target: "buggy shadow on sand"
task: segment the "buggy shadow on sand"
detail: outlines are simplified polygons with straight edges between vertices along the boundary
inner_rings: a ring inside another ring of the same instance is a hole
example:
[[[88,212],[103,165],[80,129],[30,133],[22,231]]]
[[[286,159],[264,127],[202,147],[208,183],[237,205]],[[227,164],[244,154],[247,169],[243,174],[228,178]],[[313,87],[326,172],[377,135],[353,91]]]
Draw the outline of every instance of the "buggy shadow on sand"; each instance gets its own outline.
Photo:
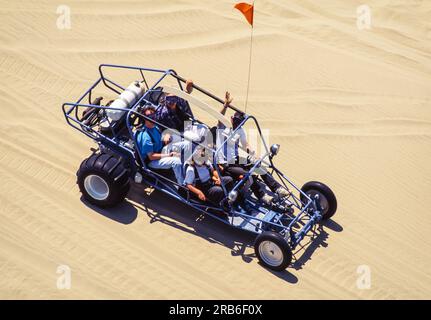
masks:
[[[217,206],[194,199],[189,189],[173,180],[170,170],[154,170],[148,167],[136,148],[136,134],[141,128],[144,120],[153,122],[162,127],[167,128],[144,115],[140,112],[142,104],[153,104],[156,108],[164,94],[174,94],[182,98],[195,107],[203,110],[228,127],[232,125],[219,112],[195,96],[184,92],[183,85],[186,81],[173,70],[161,70],[138,67],[103,64],[99,66],[100,78],[74,103],[64,103],[62,107],[67,123],[96,142],[98,146],[89,157],[82,162],[77,174],[79,187],[85,199],[101,208],[113,207],[124,200],[132,182],[149,186],[168,196],[176,199],[211,217],[231,226],[256,235],[254,245],[255,253],[262,265],[277,272],[283,270],[292,263],[292,253],[302,240],[318,226],[320,221],[329,219],[336,213],[337,203],[334,193],[325,184],[314,181],[308,182],[299,188],[275,166],[273,161],[279,150],[279,145],[268,146],[264,139],[257,119],[251,115],[246,114],[241,124],[231,131],[222,144],[210,149],[215,168],[221,177],[221,172],[216,160],[228,141],[246,124],[253,124],[257,130],[263,151],[260,157],[254,157],[246,172],[229,192],[222,182],[225,206]],[[271,206],[263,205],[261,201],[252,195],[243,195],[244,189],[253,174],[259,179],[258,173],[263,168],[271,173],[290,194],[286,197],[278,199]],[[126,87],[107,77],[106,73],[107,69],[112,70],[133,72],[140,79]],[[93,95],[103,89],[120,97],[110,103],[101,106],[101,99],[93,99]],[[212,102],[221,105],[224,101],[202,88],[193,85],[194,89]],[[244,196],[246,206],[238,206],[234,204],[239,196]],[[193,122],[204,126],[209,130],[209,126],[194,117]],[[155,75],[156,79],[148,86],[149,79]],[[240,111],[230,104],[228,108],[234,111]],[[201,144],[191,140],[196,146]],[[187,139],[181,134],[182,139]]]

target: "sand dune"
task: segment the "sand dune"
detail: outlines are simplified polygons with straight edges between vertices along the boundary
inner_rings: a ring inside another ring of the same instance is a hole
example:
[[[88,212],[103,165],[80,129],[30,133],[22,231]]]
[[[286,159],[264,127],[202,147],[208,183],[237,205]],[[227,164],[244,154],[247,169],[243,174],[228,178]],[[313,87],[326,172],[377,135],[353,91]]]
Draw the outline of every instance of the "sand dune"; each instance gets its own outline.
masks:
[[[323,180],[335,190],[340,207],[332,220],[318,231],[317,238],[296,253],[294,265],[283,273],[274,273],[260,267],[253,253],[253,237],[201,216],[184,205],[137,185],[133,187],[126,202],[114,210],[100,210],[82,201],[76,184],[75,172],[94,144],[66,125],[60,107],[63,102],[76,100],[97,77],[99,63],[113,63],[173,69],[220,96],[229,88],[238,107],[243,107],[246,91],[250,29],[233,7],[234,1],[139,1],[135,0],[69,1],[73,26],[69,31],[56,28],[58,1],[0,1],[0,273],[0,299],[63,298],[123,298],[332,299],[388,299],[431,298],[431,216],[427,206],[431,187],[431,1],[367,1],[372,11],[372,29],[360,31],[356,25],[356,8],[363,3],[355,0],[299,1],[256,0],[253,63],[248,112],[256,116],[263,127],[271,130],[270,141],[280,143],[282,147],[276,163],[300,185],[310,180]],[[72,272],[72,286],[69,291],[56,288],[58,265],[68,265]],[[362,265],[370,266],[371,289],[359,289],[357,268]]]

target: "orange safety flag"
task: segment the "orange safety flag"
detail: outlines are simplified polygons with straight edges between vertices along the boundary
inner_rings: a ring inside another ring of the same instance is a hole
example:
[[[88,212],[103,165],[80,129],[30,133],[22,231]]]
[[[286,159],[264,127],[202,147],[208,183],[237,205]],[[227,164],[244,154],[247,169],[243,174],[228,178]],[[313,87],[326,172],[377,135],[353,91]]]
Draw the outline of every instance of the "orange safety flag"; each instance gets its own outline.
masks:
[[[254,6],[247,3],[239,3],[234,6],[234,7],[240,11],[245,17],[250,24],[252,26],[253,26],[253,22]]]

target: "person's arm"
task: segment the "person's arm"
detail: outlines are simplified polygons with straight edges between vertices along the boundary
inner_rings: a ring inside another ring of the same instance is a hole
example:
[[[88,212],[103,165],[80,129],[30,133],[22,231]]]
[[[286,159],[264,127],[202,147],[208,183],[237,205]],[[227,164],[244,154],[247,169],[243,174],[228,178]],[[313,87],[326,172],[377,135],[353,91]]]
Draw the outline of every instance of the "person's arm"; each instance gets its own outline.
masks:
[[[186,92],[189,94],[191,94],[193,90],[193,80],[189,79],[186,82]]]
[[[230,104],[233,100],[233,98],[231,97],[229,92],[226,92],[225,94],[225,98],[223,106],[220,112],[223,115],[225,115],[227,109]]]
[[[185,176],[184,183],[188,189],[189,190],[197,196],[200,200],[205,201],[206,201],[206,198],[203,192],[192,184],[194,183],[196,177],[195,176],[195,172],[193,168],[189,166],[186,171]]]
[[[165,153],[157,153],[151,152],[147,154],[148,158],[152,161],[155,160],[159,160],[163,158],[170,157],[178,157],[179,155],[179,154],[175,152]]]
[[[255,153],[254,150],[251,149],[250,144],[249,144],[244,130],[242,129],[244,128],[240,128],[241,131],[239,133],[240,135],[240,139],[241,147],[245,149],[249,155],[250,154],[252,157]]]
[[[218,173],[217,170],[213,170],[212,175],[212,179],[216,185],[220,185],[221,183],[221,181]]]
[[[231,98],[230,93],[226,91],[225,96],[225,98],[223,106],[220,112],[223,116],[225,115],[228,107],[233,100],[233,98]],[[219,120],[218,125],[219,127],[224,124],[222,124]]]
[[[251,149],[251,148],[247,140],[245,140],[245,148],[248,154],[254,155],[255,153],[255,151]]]
[[[202,201],[206,201],[206,198],[203,192],[199,189],[191,184],[187,184],[187,188],[196,195],[197,195],[198,198]]]
[[[172,137],[170,133],[165,133],[162,137],[162,141],[164,145],[168,145],[171,141],[172,143]]]
[[[177,103],[176,114],[180,120],[184,122],[184,121],[193,120],[194,118],[193,114],[189,105],[188,101],[185,100],[181,98],[177,98],[179,99]]]

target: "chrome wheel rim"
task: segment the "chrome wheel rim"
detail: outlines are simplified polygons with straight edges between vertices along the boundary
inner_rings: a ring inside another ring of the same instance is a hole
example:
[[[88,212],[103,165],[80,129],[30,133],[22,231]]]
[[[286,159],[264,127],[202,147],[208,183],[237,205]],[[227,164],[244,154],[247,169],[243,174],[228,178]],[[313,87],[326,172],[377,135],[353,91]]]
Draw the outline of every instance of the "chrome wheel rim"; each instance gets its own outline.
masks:
[[[321,192],[315,190],[311,190],[307,192],[307,194],[310,198],[314,200],[314,198],[317,194],[319,197],[319,199],[320,205],[322,209],[322,215],[326,214],[328,212],[329,208],[329,203],[327,199]]]
[[[258,248],[261,259],[268,265],[275,267],[280,266],[282,263],[284,258],[283,253],[281,249],[278,245],[271,241],[267,240],[260,242],[259,247],[260,248]]]
[[[90,175],[85,178],[84,183],[84,187],[86,191],[90,196],[96,200],[102,201],[108,198],[109,194],[109,187],[105,180],[99,176],[97,175]]]

